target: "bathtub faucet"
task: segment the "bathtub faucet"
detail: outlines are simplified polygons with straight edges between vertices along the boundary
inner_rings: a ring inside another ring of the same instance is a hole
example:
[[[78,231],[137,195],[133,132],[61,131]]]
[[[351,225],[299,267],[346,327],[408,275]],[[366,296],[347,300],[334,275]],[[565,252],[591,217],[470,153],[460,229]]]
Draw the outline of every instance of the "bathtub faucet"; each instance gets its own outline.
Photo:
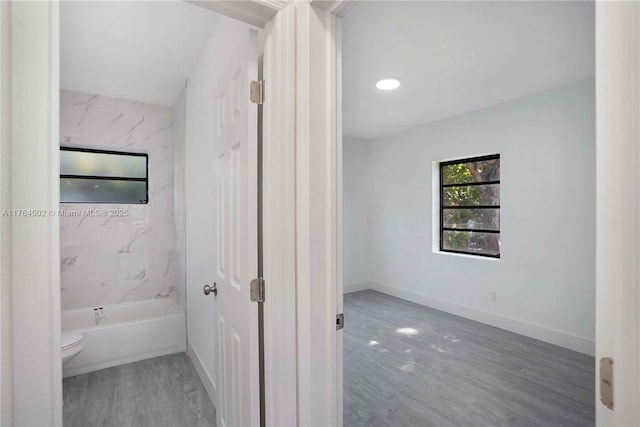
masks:
[[[96,307],[98,308],[94,308],[94,313],[95,323],[97,326],[100,322],[102,320],[106,318],[103,307]]]

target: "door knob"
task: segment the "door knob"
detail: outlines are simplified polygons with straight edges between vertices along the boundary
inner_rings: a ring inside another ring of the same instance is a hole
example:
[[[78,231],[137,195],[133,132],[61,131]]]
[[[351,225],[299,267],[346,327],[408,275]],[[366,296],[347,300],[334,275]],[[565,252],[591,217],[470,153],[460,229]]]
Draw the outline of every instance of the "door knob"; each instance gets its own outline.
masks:
[[[215,297],[216,296],[218,291],[217,288],[217,283],[213,282],[215,283],[212,286],[208,285],[204,285],[204,286],[203,290],[205,295],[209,295],[212,291]]]

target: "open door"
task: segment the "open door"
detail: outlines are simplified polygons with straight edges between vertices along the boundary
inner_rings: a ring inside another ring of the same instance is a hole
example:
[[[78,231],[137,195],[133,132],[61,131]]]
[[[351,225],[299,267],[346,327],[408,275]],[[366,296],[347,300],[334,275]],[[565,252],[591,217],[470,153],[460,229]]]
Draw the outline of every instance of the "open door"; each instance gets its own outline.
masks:
[[[258,401],[255,395],[260,392],[253,374],[257,372],[258,359],[257,342],[257,304],[250,299],[250,281],[257,277],[257,208],[257,182],[256,173],[257,131],[256,105],[250,105],[248,93],[249,81],[257,78],[257,34],[253,31],[247,31],[231,58],[222,65],[223,69],[214,86],[214,95],[217,99],[217,137],[214,141],[215,197],[215,217],[216,225],[214,231],[216,246],[215,272],[216,284],[214,290],[217,309],[218,341],[218,396],[216,402],[218,426],[236,426],[257,425],[255,405]]]
[[[257,33],[244,24],[224,17],[218,25],[190,81],[187,105],[187,173],[186,178],[187,200],[188,319],[189,351],[197,371],[215,404],[218,426],[259,425],[258,346],[258,305],[250,300],[250,283],[257,275],[257,107],[249,101],[249,81],[257,79]]]

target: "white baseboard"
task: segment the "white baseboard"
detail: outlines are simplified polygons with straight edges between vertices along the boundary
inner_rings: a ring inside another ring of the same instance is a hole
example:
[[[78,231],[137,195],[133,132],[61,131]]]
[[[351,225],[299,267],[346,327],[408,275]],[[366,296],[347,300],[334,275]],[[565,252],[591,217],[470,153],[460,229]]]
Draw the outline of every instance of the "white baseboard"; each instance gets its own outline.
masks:
[[[364,290],[371,289],[372,289],[373,283],[368,281],[363,282],[353,283],[343,285],[343,293],[345,294]]]
[[[503,316],[456,303],[431,297],[396,287],[368,281],[370,285],[369,289],[442,311],[499,328],[586,354],[591,356],[595,356],[595,344],[594,340],[547,328],[542,326]]]
[[[188,352],[189,356],[193,363],[193,365],[202,383],[208,394],[211,401],[215,407],[216,386],[210,374],[203,364],[197,352],[189,342],[188,347]]]

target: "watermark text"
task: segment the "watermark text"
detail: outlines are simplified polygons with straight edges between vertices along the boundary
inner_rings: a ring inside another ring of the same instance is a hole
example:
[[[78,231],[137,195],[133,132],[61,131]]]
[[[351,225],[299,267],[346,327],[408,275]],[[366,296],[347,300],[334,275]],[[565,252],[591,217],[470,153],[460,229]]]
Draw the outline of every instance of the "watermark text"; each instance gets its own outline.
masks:
[[[98,218],[113,217],[129,217],[129,209],[125,208],[110,208],[106,209],[96,208],[88,208],[86,209],[11,209],[4,209],[0,212],[2,217],[54,217],[94,217]]]

